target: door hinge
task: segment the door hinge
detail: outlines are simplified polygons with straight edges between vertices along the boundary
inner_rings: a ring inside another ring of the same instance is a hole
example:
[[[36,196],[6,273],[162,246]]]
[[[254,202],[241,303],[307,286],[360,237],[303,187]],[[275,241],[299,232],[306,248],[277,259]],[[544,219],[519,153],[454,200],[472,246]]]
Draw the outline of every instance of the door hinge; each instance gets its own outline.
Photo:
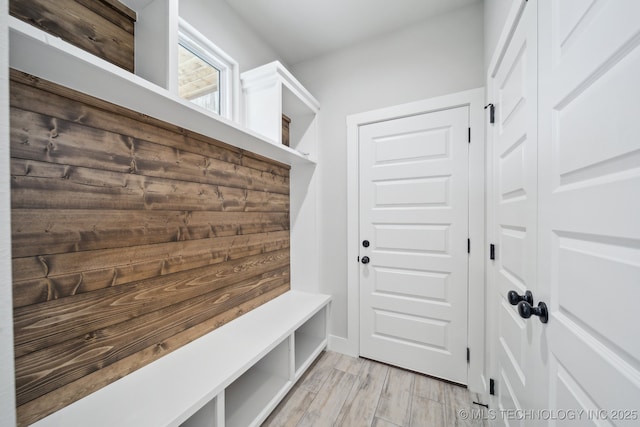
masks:
[[[467,363],[470,363],[470,349],[471,348],[467,347]]]
[[[469,126],[468,131],[468,143],[472,142],[471,141],[471,129]]]
[[[490,244],[490,258],[491,260],[495,260],[495,246],[494,244]]]
[[[494,124],[495,122],[495,108],[494,104],[490,103],[483,108],[485,109],[489,108],[489,120],[490,124]]]
[[[490,395],[495,395],[495,380],[490,378],[489,385],[489,391]]]
[[[358,255],[357,260],[358,264],[360,262],[360,258]]]
[[[470,255],[470,247],[471,249],[470,239],[467,239],[467,251]]]

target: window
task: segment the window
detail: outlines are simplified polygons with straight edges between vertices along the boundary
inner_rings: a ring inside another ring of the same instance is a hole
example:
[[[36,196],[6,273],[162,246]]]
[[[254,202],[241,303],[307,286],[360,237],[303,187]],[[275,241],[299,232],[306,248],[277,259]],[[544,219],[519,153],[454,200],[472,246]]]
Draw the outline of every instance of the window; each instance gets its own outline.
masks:
[[[179,25],[178,70],[178,95],[210,111],[232,120],[237,120],[238,77],[238,64],[230,57],[185,21],[180,18]]]

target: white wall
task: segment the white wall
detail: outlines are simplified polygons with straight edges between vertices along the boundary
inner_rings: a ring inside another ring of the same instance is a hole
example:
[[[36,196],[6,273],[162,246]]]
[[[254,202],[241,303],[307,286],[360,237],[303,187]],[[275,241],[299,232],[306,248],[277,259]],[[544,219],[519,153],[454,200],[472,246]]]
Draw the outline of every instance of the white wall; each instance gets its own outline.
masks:
[[[509,11],[515,0],[484,0],[484,64],[485,72],[487,70],[503,28]]]
[[[7,16],[8,4],[7,0],[0,0],[0,54],[0,425],[9,427],[15,425],[14,359],[13,354],[13,338],[11,260],[10,206],[9,144],[8,75],[8,45]]]
[[[275,60],[282,60],[277,53],[256,34],[224,0],[179,0],[179,15],[199,31],[212,42],[238,62],[241,72],[248,70]]]
[[[431,19],[387,36],[376,38],[322,57],[294,65],[291,71],[322,104],[319,117],[320,231],[320,291],[334,295],[330,333],[345,338],[347,334],[347,262],[356,262],[357,254],[346,254],[346,226],[347,220],[346,195],[346,116],[352,114],[483,86],[483,6],[481,2]]]

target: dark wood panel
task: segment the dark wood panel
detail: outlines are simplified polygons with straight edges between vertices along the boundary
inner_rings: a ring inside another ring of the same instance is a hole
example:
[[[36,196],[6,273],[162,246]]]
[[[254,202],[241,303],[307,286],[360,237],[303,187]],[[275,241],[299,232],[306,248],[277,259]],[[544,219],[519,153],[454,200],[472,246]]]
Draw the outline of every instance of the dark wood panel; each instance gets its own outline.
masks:
[[[19,357],[62,341],[83,335],[94,330],[129,320],[133,318],[212,291],[278,268],[286,267],[289,262],[289,250],[283,250],[254,256],[163,276],[143,280],[38,304],[14,309],[14,328],[15,356]]]
[[[12,257],[17,258],[32,256],[152,244],[281,231],[289,230],[289,215],[285,212],[238,212],[231,215],[225,212],[191,211],[158,211],[78,210],[50,210],[36,209],[30,210],[14,209],[12,213],[13,230],[12,235]]]
[[[134,68],[134,42],[133,31],[129,32],[74,0],[58,0],[54,2],[50,0],[10,0],[9,5],[10,13],[14,16],[89,52],[132,72]]]
[[[255,297],[261,293],[274,289],[288,282],[288,267],[267,275],[242,281],[235,284],[198,297],[169,306],[112,326],[92,331],[85,335],[65,341],[59,339],[57,344],[16,359],[16,378],[17,404],[21,405],[68,383],[157,343],[226,311]]]
[[[75,1],[118,26],[127,32],[127,33],[134,34],[135,24],[137,17],[135,12],[117,0],[75,0]]]
[[[136,112],[92,97],[15,70],[11,70],[11,88],[10,97],[11,106],[100,129],[108,129],[113,132],[156,143],[236,164],[283,176],[289,178],[289,166],[283,164],[204,136]]]
[[[13,159],[11,164],[12,186],[12,208],[17,209],[87,209],[182,210],[243,212],[286,212],[289,208],[287,195],[237,188],[152,177],[65,165],[18,159]]]
[[[51,392],[17,407],[17,413],[20,427],[25,427],[46,416],[88,395],[163,356],[189,343],[195,338],[210,332],[253,309],[288,291],[289,285],[285,284],[232,308],[227,311],[160,342],[152,345],[143,350],[122,359],[110,365],[86,375]]]
[[[289,194],[289,182],[288,178],[172,147],[158,144],[133,137],[86,126],[49,116],[13,108],[11,112],[11,156],[15,158],[35,160],[67,165],[104,169],[112,171],[216,185]]]
[[[208,332],[289,289],[289,168],[206,137],[12,70],[11,95],[11,153],[14,326],[19,425],[31,423]]]
[[[14,308],[35,304],[141,280],[240,259],[247,257],[289,248],[289,231],[270,233],[225,237],[113,249],[80,252],[13,259],[14,284],[13,288]]]

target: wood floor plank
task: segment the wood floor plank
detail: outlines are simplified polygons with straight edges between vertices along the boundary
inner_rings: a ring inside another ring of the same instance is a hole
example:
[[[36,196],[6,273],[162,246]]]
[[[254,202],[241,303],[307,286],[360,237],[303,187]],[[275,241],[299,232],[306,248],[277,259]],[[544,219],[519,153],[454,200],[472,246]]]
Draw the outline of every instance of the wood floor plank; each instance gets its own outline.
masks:
[[[285,399],[263,425],[264,427],[297,426],[381,427],[416,427],[485,426],[486,422],[482,420],[458,420],[457,414],[460,409],[480,409],[471,403],[479,398],[476,394],[468,392],[466,388],[453,385],[436,379],[367,359],[358,359],[328,351],[323,353],[302,377]],[[344,399],[344,378],[351,378],[352,387]],[[342,400],[344,404],[335,418],[335,409]],[[361,366],[357,374],[347,373],[355,366]],[[312,388],[319,393],[311,392],[307,387]]]
[[[309,374],[301,380],[301,387],[313,393],[318,393],[330,374],[336,363],[340,357],[341,354],[329,351],[325,351],[321,356],[315,365],[313,370],[309,371]]]
[[[288,394],[278,407],[265,421],[262,425],[264,427],[295,427],[306,412],[312,401],[315,399],[316,395],[303,388],[295,386]]]
[[[385,365],[367,360],[351,358],[343,354],[343,358],[351,359],[353,361],[359,360],[363,362],[356,364],[350,363],[349,366],[359,366],[359,377],[360,381],[353,387],[338,417],[337,425],[358,427],[359,426],[367,427],[372,425],[382,389],[389,371],[389,367]]]
[[[434,378],[422,375],[416,375],[414,387],[414,394],[429,399],[439,402],[444,402],[443,393],[444,383]]]
[[[410,427],[439,427],[445,425],[443,404],[419,395],[414,395],[411,408],[411,416]]]
[[[376,413],[376,417],[381,418],[401,426],[409,426],[411,411],[411,398],[414,385],[415,374],[398,368],[391,367],[381,394],[380,401]]]
[[[380,418],[375,418],[373,424],[372,422],[372,427],[402,427]]]
[[[482,426],[483,420],[465,419],[459,418],[459,411],[463,409],[471,413],[471,411],[481,409],[473,404],[472,394],[466,388],[450,384],[444,384],[444,398],[445,420],[447,425],[459,427]]]
[[[341,355],[340,359],[336,362],[335,368],[349,373],[353,375],[359,375],[361,370],[363,366],[364,359],[351,357],[346,355]]]
[[[352,389],[359,381],[358,377],[333,368],[330,374],[297,426],[300,427],[333,427],[345,401]]]

